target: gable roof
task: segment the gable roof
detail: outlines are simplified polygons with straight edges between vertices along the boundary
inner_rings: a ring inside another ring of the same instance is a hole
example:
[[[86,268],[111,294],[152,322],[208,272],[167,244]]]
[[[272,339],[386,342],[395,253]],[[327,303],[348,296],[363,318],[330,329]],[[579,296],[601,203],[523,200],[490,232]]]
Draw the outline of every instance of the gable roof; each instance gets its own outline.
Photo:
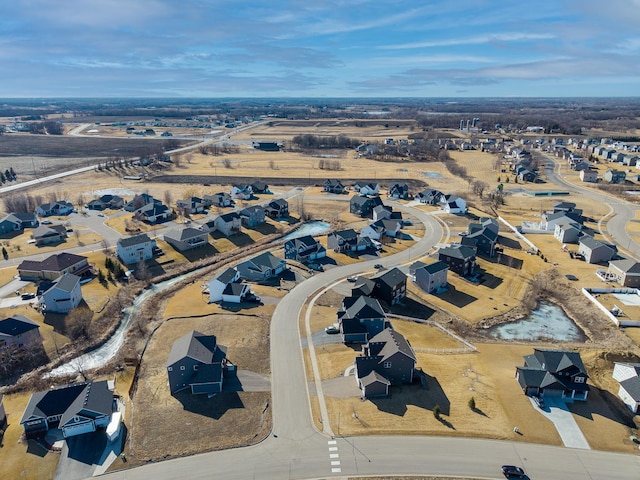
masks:
[[[43,261],[25,260],[18,266],[18,270],[41,271],[47,270],[48,271],[61,271],[74,265],[84,260],[87,260],[87,257],[82,256],[71,253],[63,252],[63,253],[51,255]]]
[[[565,350],[550,350],[534,348],[534,355],[529,355],[525,357],[525,361],[528,367],[542,369],[552,373],[558,372],[575,366],[581,373],[587,374],[586,369],[582,361],[579,353]]]
[[[450,257],[462,259],[464,260],[475,256],[476,254],[475,249],[468,246],[454,244],[440,249],[439,253]]]
[[[356,298],[352,305],[348,307],[341,318],[345,319],[382,318],[387,318],[378,300],[367,296],[361,296]]]
[[[619,382],[620,386],[636,401],[640,401],[640,377],[636,376]]]
[[[149,242],[151,242],[151,240],[146,233],[145,233],[134,236],[122,238],[120,238],[117,243],[122,247],[125,248]]]
[[[413,350],[404,336],[391,328],[386,328],[369,340],[369,346],[371,350],[374,345],[372,344],[383,344],[382,348],[378,351],[377,355],[381,356],[381,362],[383,362],[394,355],[399,352],[416,361],[417,359]]]
[[[57,289],[62,290],[66,292],[71,292],[78,285],[80,281],[80,277],[76,275],[70,273],[66,273],[57,279],[54,283],[49,290],[53,289]]]
[[[240,215],[236,212],[230,212],[219,216],[218,218],[222,220],[223,222],[227,223],[232,222],[235,220],[240,219]]]
[[[609,244],[600,241],[589,235],[584,235],[579,238],[579,244],[583,245],[591,250],[593,250],[597,248],[606,247],[614,251],[616,251],[615,247]]]
[[[429,264],[425,264],[419,261],[417,261],[411,266],[411,270],[416,271],[414,270],[423,269],[430,274],[434,274],[443,270],[448,270],[449,266],[443,261],[439,261],[433,262]]]
[[[209,364],[212,362],[216,348],[216,339],[215,335],[206,335],[200,332],[193,330],[178,339],[174,342],[165,366],[170,366],[186,357],[191,358],[203,364]]]
[[[17,314],[10,317],[0,320],[0,339],[4,336],[13,337],[17,336],[29,331],[40,328],[38,324],[30,319],[22,315]]]
[[[371,385],[375,383],[381,383],[388,386],[392,383],[376,371],[372,370],[370,373],[359,379],[362,386],[366,387]]]
[[[368,296],[372,294],[374,290],[376,284],[374,280],[364,277],[359,276],[353,286],[352,290],[358,290],[363,294]],[[350,296],[346,298],[351,298]]]
[[[640,263],[635,261],[634,259],[628,258],[624,258],[616,260],[612,260],[608,263],[623,272],[628,273],[636,273],[636,274],[640,273]]]
[[[394,287],[399,284],[406,282],[406,275],[400,270],[396,267],[395,267],[387,271],[382,274],[375,277],[374,280],[377,283],[381,283],[385,284],[390,287]]]
[[[237,270],[233,268],[227,268],[221,273],[215,279],[222,283],[227,284],[235,279],[237,275]]]
[[[207,233],[195,228],[191,227],[187,227],[182,229],[173,229],[163,235],[166,237],[180,241],[185,241],[194,238],[205,236],[207,235]]]

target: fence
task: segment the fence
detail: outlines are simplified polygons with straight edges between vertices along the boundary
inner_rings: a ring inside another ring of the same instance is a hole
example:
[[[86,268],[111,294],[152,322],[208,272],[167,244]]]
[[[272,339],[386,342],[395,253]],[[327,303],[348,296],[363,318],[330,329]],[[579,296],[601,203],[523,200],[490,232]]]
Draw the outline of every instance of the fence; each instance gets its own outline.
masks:
[[[498,216],[498,219],[508,227],[512,230],[516,237],[522,240],[523,241],[533,249],[537,252],[539,251],[539,248],[532,242],[526,238],[519,232],[517,228],[513,226],[500,216]]]

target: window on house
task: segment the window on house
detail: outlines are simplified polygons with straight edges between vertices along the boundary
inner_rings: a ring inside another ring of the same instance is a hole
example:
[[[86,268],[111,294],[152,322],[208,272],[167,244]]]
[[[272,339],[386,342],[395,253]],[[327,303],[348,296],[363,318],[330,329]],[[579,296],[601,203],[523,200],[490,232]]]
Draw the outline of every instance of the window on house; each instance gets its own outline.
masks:
[[[167,369],[169,372],[173,371],[173,368],[172,367],[168,367]]]
[[[392,364],[392,362],[384,362],[384,365],[383,363],[384,368],[391,368]]]
[[[194,365],[193,368],[194,371],[197,371],[198,369],[198,365]]]
[[[585,382],[585,378],[583,377],[576,377],[575,380],[576,383],[583,383]]]
[[[180,366],[180,370],[184,371],[185,370],[185,366]]]

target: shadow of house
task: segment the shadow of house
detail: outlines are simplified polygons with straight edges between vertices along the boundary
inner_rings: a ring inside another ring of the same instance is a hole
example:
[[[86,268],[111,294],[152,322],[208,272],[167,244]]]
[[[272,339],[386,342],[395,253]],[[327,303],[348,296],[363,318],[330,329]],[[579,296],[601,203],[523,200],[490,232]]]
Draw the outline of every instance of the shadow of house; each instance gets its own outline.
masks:
[[[206,246],[200,247],[196,249],[188,250],[180,252],[189,262],[193,262],[209,257],[213,256],[218,253],[218,250],[210,244],[206,244]]]
[[[371,398],[370,400],[380,411],[399,416],[404,416],[408,410],[408,406],[414,406],[422,409],[432,411],[438,404],[442,415],[450,415],[450,401],[436,378],[424,373],[426,379],[427,389],[423,389],[418,381],[408,385],[390,386],[390,397],[386,397]]]
[[[611,393],[605,390],[591,386],[589,398],[589,402],[578,402],[568,403],[567,406],[572,413],[587,419],[592,420],[598,416],[609,419],[629,428],[637,428],[633,420],[634,416],[632,413],[620,399]]]
[[[463,308],[479,299],[478,298],[460,291],[456,290],[455,286],[449,284],[447,290],[437,296],[443,300],[459,308]]]
[[[499,237],[498,235],[497,243],[503,246],[504,247],[516,250],[522,250],[522,246],[520,242],[514,239],[500,235]]]
[[[241,409],[245,408],[241,398],[237,392],[224,392],[215,394],[215,396],[211,398],[205,395],[192,395],[186,391],[180,391],[172,396],[182,404],[184,410],[202,416],[215,419],[220,419],[228,411],[234,409]]]
[[[72,437],[67,439],[68,457],[82,463],[89,465],[98,465],[104,451],[107,446],[108,440],[107,436],[103,430],[98,431],[86,434],[79,437]]]
[[[401,305],[397,304],[391,306],[390,313],[395,314],[414,317],[427,320],[437,311],[411,298],[405,297]]]
[[[485,259],[492,263],[496,263],[507,266],[514,269],[521,270],[523,266],[524,261],[515,257],[510,256],[500,252],[497,256],[491,259]]]
[[[258,232],[264,235],[268,235],[277,233],[278,231],[276,227],[272,224],[268,223],[264,223],[260,224],[250,228],[250,229]]]
[[[492,274],[484,270],[480,270],[478,273],[478,277],[479,283],[486,287],[491,289],[495,289],[503,283],[503,279]]]
[[[238,247],[246,246],[254,243],[253,239],[247,234],[243,232],[239,232],[235,234],[227,237],[222,237],[228,239],[232,243]]]

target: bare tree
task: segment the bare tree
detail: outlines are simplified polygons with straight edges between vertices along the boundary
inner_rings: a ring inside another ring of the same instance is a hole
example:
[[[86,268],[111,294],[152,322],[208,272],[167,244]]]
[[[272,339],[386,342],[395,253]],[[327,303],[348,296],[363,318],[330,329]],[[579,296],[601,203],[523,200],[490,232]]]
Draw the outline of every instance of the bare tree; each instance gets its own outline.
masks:
[[[140,280],[144,280],[148,279],[152,276],[151,275],[145,262],[146,261],[141,261],[136,264],[135,273],[136,278]]]
[[[171,205],[173,200],[172,192],[169,190],[165,190],[164,195],[164,201],[167,206]]]
[[[74,309],[68,313],[65,319],[65,332],[70,339],[75,340],[86,339],[88,336],[89,328],[93,317],[93,313],[87,306],[82,306]]]
[[[223,158],[221,161],[221,163],[224,167],[228,169],[232,169],[233,167],[231,160],[228,158]]]
[[[485,182],[478,180],[474,182],[473,181],[472,187],[473,185],[473,192],[481,198],[483,198],[484,191],[488,188],[488,184]]]

